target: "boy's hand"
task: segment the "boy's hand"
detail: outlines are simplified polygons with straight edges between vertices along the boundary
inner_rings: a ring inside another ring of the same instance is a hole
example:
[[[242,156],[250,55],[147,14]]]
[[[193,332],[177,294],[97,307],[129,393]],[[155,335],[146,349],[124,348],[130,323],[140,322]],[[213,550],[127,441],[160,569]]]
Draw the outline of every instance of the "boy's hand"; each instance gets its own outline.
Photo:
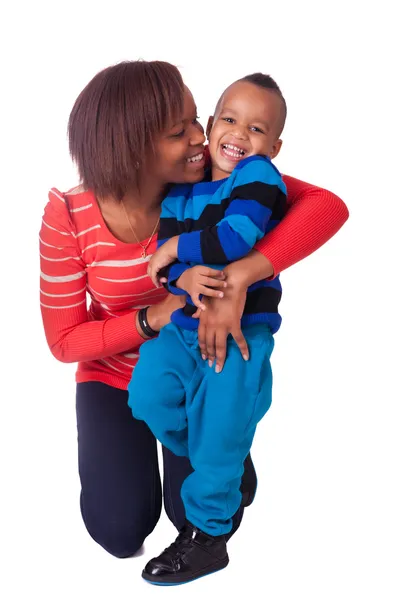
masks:
[[[160,284],[158,276],[159,271],[173,262],[177,259],[177,252],[179,236],[172,237],[165,243],[154,253],[150,259],[147,273],[156,287],[160,287]]]
[[[200,299],[200,295],[218,298],[223,298],[224,294],[221,289],[226,287],[225,275],[223,271],[209,268],[205,266],[199,265],[186,270],[179,278],[176,283],[177,287],[187,292],[190,296],[194,304],[198,309],[203,310],[207,309]]]

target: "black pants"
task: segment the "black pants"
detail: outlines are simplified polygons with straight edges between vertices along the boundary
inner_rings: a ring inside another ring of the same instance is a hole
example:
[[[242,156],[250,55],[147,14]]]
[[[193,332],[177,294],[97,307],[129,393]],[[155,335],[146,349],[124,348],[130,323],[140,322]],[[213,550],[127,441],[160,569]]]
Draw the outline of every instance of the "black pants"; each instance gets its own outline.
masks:
[[[127,404],[128,392],[97,382],[77,384],[76,408],[77,412],[79,470],[82,487],[81,498],[82,517],[92,538],[110,553],[121,558],[134,554],[142,545],[146,537],[152,532],[160,517],[163,495],[166,513],[177,529],[181,528],[185,517],[183,504],[180,495],[182,483],[192,471],[190,463],[186,458],[176,456],[163,447],[164,477],[162,495],[156,440],[145,423],[134,419]],[[233,534],[239,526],[243,515],[242,506],[233,518]]]

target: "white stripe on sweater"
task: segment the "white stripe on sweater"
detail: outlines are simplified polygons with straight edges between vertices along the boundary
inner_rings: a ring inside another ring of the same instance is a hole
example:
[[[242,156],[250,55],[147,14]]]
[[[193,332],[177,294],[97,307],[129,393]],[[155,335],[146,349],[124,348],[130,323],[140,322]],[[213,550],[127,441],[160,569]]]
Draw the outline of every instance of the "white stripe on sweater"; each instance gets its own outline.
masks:
[[[92,266],[91,267],[95,266],[112,267],[130,267],[135,266],[149,262],[150,258],[150,254],[148,257],[126,260],[113,260],[95,261],[88,266]]]
[[[48,282],[53,283],[64,283],[69,282],[80,279],[86,275],[86,271],[81,271],[71,275],[61,276],[50,276],[46,274],[41,271],[40,276],[42,279]]]
[[[70,209],[70,211],[71,213],[75,213],[83,211],[88,209],[92,207],[93,205],[91,202],[90,204],[80,207],[72,209]]]
[[[84,303],[86,303],[86,300],[84,300],[80,302],[75,304],[70,305],[56,306],[47,305],[41,302],[40,301],[41,306],[45,307],[46,308],[58,310],[62,309],[66,309],[75,307],[79,306]]]
[[[134,278],[122,279],[120,279],[106,278],[97,276],[97,279],[105,281],[110,282],[127,283],[140,280],[143,279],[148,278],[148,274]]]
[[[50,229],[55,231],[60,234],[65,236],[69,236],[70,234],[71,233],[61,231],[51,226],[43,219],[42,218],[42,223],[47,227]]]
[[[70,260],[81,260],[80,257],[69,256],[67,257],[60,258],[54,259],[56,258],[51,258],[47,257],[40,253],[40,257],[45,260],[53,262],[64,262]]]

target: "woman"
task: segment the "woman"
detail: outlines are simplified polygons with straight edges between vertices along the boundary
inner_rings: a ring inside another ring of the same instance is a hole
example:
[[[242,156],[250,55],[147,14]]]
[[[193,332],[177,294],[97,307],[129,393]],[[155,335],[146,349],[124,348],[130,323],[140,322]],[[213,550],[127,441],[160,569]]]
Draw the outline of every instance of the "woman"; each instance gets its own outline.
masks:
[[[127,62],[108,68],[96,75],[78,97],[71,114],[69,124],[70,152],[78,167],[82,185],[64,194],[55,189],[50,192],[41,230],[41,307],[47,341],[55,357],[64,362],[77,362],[77,417],[82,516],[89,532],[96,541],[115,556],[126,557],[136,552],[158,521],[162,498],[155,440],[145,424],[133,419],[127,405],[127,387],[142,343],[169,322],[171,313],[180,305],[180,298],[168,296],[163,288],[155,288],[147,275],[148,259],[155,249],[161,202],[169,183],[200,181],[204,174],[205,159],[203,130],[197,119],[195,104],[177,69],[168,63]],[[245,344],[239,325],[247,286],[265,277],[272,277],[312,252],[328,240],[346,221],[348,213],[342,201],[331,193],[289,177],[285,177],[290,208],[282,223],[259,244],[256,251],[226,269],[228,287],[223,299],[207,299],[207,310],[200,318],[199,338],[204,355],[223,364],[227,334],[232,334],[245,353]],[[164,450],[164,502],[168,516],[179,530],[184,520],[179,488],[191,469],[187,461]],[[255,491],[255,474],[249,457],[242,485],[244,505],[249,504]],[[240,525],[243,506],[234,517],[234,530]],[[91,297],[90,308],[86,307],[86,293]]]

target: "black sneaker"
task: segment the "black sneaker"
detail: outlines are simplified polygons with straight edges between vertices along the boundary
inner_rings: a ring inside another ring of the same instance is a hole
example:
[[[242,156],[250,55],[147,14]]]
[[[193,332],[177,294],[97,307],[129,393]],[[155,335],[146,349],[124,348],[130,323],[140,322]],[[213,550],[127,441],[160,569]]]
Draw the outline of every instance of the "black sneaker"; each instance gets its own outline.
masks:
[[[177,585],[189,582],[222,569],[228,565],[229,558],[227,553],[225,535],[214,537],[203,532],[185,520],[185,524],[175,541],[157,557],[149,561],[142,573],[142,577],[150,583],[158,585]]]
[[[246,507],[251,505],[255,497],[257,486],[257,477],[253,462],[252,461],[250,453],[249,453],[246,458],[244,462],[244,471],[241,484],[240,490],[242,494],[241,506]]]

